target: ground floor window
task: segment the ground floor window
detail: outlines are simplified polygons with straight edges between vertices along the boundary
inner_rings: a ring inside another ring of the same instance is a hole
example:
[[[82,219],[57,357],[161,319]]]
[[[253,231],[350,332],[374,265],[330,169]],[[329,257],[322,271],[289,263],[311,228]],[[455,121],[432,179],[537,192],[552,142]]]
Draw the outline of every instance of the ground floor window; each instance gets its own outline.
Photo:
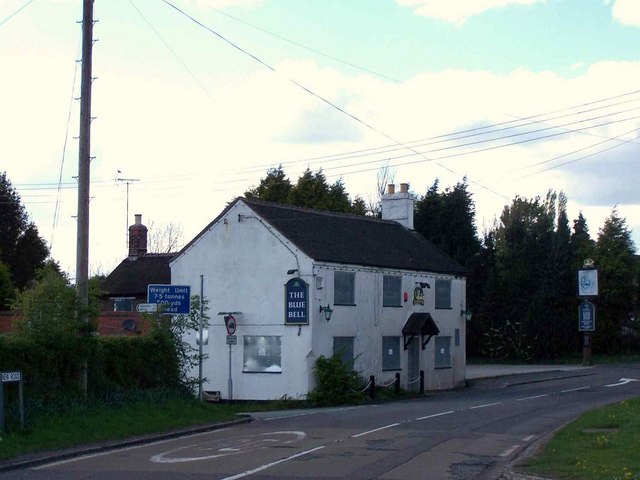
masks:
[[[384,336],[382,339],[382,370],[401,370],[400,349],[400,336]]]
[[[435,336],[435,368],[451,368],[451,336]]]
[[[281,362],[281,336],[244,336],[244,346],[243,355],[244,361],[243,368],[243,372],[282,373]]]
[[[339,357],[343,363],[353,366],[354,358],[354,337],[333,337],[333,355]]]

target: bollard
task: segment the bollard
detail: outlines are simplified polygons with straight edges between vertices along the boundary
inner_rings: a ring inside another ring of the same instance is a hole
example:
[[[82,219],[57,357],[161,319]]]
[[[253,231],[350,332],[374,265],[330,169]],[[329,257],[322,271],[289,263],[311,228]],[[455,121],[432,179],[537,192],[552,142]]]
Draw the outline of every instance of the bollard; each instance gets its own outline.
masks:
[[[369,395],[371,399],[371,400],[375,400],[375,387],[376,389],[375,381],[375,377],[376,376],[372,375],[370,377],[370,384]]]
[[[419,390],[421,394],[424,394],[425,390],[424,371],[422,370],[420,370],[420,377]]]
[[[395,375],[395,380],[394,389],[396,394],[400,393],[400,374],[396,372]]]

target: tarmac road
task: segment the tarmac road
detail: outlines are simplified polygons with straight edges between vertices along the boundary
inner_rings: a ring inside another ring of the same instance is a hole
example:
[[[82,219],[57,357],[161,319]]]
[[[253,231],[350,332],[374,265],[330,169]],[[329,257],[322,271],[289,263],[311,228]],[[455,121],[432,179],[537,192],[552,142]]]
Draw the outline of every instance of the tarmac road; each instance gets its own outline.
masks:
[[[9,480],[26,479],[215,479],[233,480],[243,478],[262,480],[285,479],[325,480],[330,479],[382,479],[389,480],[434,479],[499,479],[518,456],[559,427],[587,410],[620,400],[640,395],[640,370],[638,364],[588,368],[555,369],[508,376],[471,380],[470,388],[430,395],[417,400],[369,406],[253,414],[254,421],[207,432],[135,445],[47,463],[29,468],[5,472],[3,477]]]

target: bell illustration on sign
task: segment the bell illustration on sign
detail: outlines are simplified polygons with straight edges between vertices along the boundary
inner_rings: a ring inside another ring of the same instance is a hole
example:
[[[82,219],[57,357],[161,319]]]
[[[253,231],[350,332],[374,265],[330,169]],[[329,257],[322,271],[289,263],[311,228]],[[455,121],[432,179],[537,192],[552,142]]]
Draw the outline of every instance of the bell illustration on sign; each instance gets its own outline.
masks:
[[[423,289],[419,286],[418,286],[414,288],[413,297],[413,304],[416,305],[424,305],[424,293]]]

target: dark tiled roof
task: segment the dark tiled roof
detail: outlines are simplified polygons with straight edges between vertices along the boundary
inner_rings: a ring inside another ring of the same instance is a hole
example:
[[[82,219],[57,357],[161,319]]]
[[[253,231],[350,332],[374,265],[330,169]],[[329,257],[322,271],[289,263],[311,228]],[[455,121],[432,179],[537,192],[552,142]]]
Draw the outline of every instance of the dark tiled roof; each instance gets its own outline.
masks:
[[[365,217],[295,207],[288,205],[252,200],[242,199],[247,205],[311,258],[318,261],[418,271],[459,275],[466,275],[467,270],[419,234],[406,228],[394,221],[386,221]]]
[[[175,256],[175,252],[168,254],[147,254],[136,257],[129,257],[123,260],[104,281],[101,289],[109,296],[125,296],[146,295],[148,284],[171,284],[171,273],[169,265],[170,260]]]

